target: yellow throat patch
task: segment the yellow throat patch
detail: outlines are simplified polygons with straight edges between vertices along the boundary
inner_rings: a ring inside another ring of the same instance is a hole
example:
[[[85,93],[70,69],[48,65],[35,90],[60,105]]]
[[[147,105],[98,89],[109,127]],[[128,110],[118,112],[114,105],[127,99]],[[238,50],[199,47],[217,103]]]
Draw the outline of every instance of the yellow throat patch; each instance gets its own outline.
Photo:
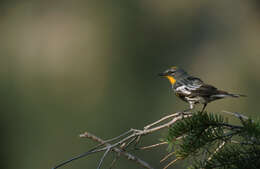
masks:
[[[166,76],[166,79],[167,77],[170,82],[172,86],[176,81],[174,78],[175,77],[170,76]]]

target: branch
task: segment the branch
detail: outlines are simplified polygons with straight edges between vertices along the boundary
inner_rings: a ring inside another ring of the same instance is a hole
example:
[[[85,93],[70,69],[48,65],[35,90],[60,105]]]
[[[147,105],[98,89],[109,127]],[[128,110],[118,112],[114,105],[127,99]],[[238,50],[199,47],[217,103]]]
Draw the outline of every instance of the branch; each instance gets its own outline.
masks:
[[[112,149],[112,145],[108,143],[100,138],[88,132],[86,132],[80,135],[81,138],[88,138],[101,144],[105,144],[107,148],[107,150],[110,149],[115,152],[121,155],[122,155],[128,159],[128,160],[133,161],[145,168],[149,169],[153,169],[148,163],[133,155],[127,152],[126,152],[119,148],[113,147]],[[131,131],[130,129],[129,131]]]
[[[179,112],[168,116],[166,116],[155,122],[145,127],[144,128],[143,130],[131,129],[128,131],[114,138],[105,141],[92,134],[91,135],[88,131],[80,135],[81,138],[88,138],[100,143],[99,145],[94,148],[97,148],[105,145],[105,147],[101,149],[105,151],[105,152],[100,161],[98,165],[98,169],[99,169],[105,157],[110,150],[112,150],[118,153],[119,155],[122,154],[127,157],[127,159],[135,161],[139,164],[145,168],[152,169],[152,167],[147,163],[132,155],[130,157],[130,154],[125,151],[124,150],[131,145],[134,141],[138,141],[140,138],[142,136],[153,133],[160,130],[168,127],[175,123],[177,121],[184,118],[190,117],[193,114],[190,112]],[[159,123],[173,117],[173,119],[161,125],[152,128],[150,127],[154,126]],[[151,146],[146,147],[150,148],[165,144],[166,143],[161,143]],[[112,143],[110,143],[117,140],[119,140],[118,142]]]
[[[218,152],[219,152],[219,151],[223,146],[224,148],[224,146],[226,143],[226,141],[223,141],[219,146],[219,148],[218,146],[212,154],[211,154],[207,160],[208,161],[210,161],[214,155]]]
[[[222,112],[227,114],[232,115],[238,118],[242,121],[244,120],[248,120],[249,118],[248,117],[237,112],[231,112],[223,110]]]
[[[180,113],[173,113],[175,114],[168,115],[160,119],[159,120],[152,123],[144,127],[144,130],[146,130],[159,123],[172,117],[175,117],[180,115]]]
[[[88,132],[81,134],[80,135],[81,138],[88,138],[94,141],[99,143],[99,144],[87,152],[84,153],[71,159],[64,162],[54,167],[53,169],[56,169],[69,163],[73,161],[89,155],[94,153],[103,152],[105,152],[104,153],[99,162],[98,165],[97,169],[101,169],[100,168],[105,158],[110,151],[116,152],[118,157],[121,155],[125,157],[129,160],[135,162],[141,166],[148,169],[154,169],[148,163],[133,155],[124,150],[128,148],[128,147],[132,145],[133,141],[134,142],[138,143],[141,137],[158,131],[169,127],[179,120],[192,116],[192,112],[178,112],[164,117],[157,121],[146,126],[145,126],[143,130],[131,129],[125,132],[118,136],[108,140],[104,140]],[[152,148],[155,147],[166,144],[166,142],[162,142],[164,143],[153,144],[155,145],[140,148],[139,150]],[[172,119],[167,122],[163,122],[169,119]],[[112,162],[112,166],[113,166],[115,162]]]
[[[97,169],[100,169],[102,162],[103,164],[104,159],[108,153],[111,149],[112,148],[107,148],[107,149],[103,155],[98,165]]]
[[[149,146],[139,147],[141,148],[136,148],[136,150],[144,150],[157,147],[163,145],[168,144],[168,142],[163,142],[155,144]]]

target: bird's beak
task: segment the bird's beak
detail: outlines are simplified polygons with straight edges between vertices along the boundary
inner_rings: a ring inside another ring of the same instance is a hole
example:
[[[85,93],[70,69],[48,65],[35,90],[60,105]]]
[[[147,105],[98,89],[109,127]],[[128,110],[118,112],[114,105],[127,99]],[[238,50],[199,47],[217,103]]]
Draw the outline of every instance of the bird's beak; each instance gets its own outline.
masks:
[[[163,77],[167,76],[167,74],[165,73],[159,73],[158,76]]]

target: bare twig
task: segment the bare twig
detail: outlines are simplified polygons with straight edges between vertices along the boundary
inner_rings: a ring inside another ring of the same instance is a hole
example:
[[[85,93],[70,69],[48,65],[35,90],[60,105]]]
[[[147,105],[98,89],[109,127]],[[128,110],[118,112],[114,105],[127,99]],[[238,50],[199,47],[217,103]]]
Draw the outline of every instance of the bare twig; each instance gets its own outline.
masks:
[[[104,141],[104,144],[107,143],[114,141],[134,131],[132,130],[134,129],[131,129],[127,131],[118,136],[108,140]],[[81,136],[80,135],[80,137],[81,137]],[[82,137],[83,137],[83,136],[82,135]]]
[[[132,138],[127,144],[126,142],[126,145],[122,147],[124,150],[128,148],[132,143],[138,139],[138,137],[136,137]]]
[[[162,118],[157,121],[154,122],[144,127],[144,130],[146,130],[159,123],[170,118],[175,117],[180,115],[180,113],[173,113],[175,114],[168,115]]]
[[[92,154],[100,152],[104,152],[104,153],[100,160],[96,169],[100,169],[107,155],[112,151],[116,153],[116,156],[110,165],[110,169],[113,167],[117,160],[121,155],[125,157],[129,160],[135,162],[144,168],[153,169],[148,163],[133,155],[126,151],[128,147],[132,146],[135,141],[135,146],[137,145],[142,137],[146,135],[151,134],[160,130],[167,128],[171,126],[178,121],[192,116],[193,112],[179,112],[166,116],[144,127],[143,130],[131,129],[113,138],[106,140],[104,140],[88,132],[79,135],[82,138],[87,138],[99,143],[99,144],[87,152],[75,157],[60,164],[54,167],[53,169],[56,169],[73,161]],[[234,135],[240,132],[240,131],[243,126],[239,126],[233,125],[226,123],[220,123],[218,124],[232,131],[232,132],[225,133],[223,136],[223,141],[208,158],[207,161],[210,161],[217,152],[224,146],[226,142],[226,138],[230,138]],[[168,144],[168,142],[162,142],[148,146],[141,147],[132,149],[133,150],[142,150],[151,149],[163,145]],[[245,116],[235,112],[236,113],[225,111],[221,111],[234,116],[240,119],[242,123],[250,118]],[[177,161],[183,158],[177,158],[166,165],[164,168],[165,169],[167,168]],[[173,152],[166,155],[160,162],[162,162],[166,160],[170,157],[176,153]],[[183,135],[175,139],[178,140],[183,138],[187,135]]]
[[[87,152],[75,157],[60,164],[52,169],[56,169],[66,164],[75,160],[89,155],[95,153],[103,151],[105,151],[98,165],[98,169],[100,168],[104,160],[104,159],[111,150],[119,154],[124,156],[129,160],[134,161],[140,165],[145,168],[152,169],[152,167],[146,162],[127,152],[122,150],[120,147],[122,145],[127,147],[129,146],[136,140],[136,144],[138,143],[141,137],[142,136],[153,133],[162,129],[169,127],[175,123],[177,121],[183,118],[189,117],[192,116],[192,112],[180,112],[166,116],[155,122],[151,124],[146,126],[143,130],[131,129],[126,132],[125,132],[118,136],[108,140],[103,140],[100,138],[88,132],[81,134],[80,135],[81,139],[85,137],[93,140],[101,144],[99,144]],[[171,118],[173,119],[165,123],[152,128],[152,126],[156,126],[155,125],[160,123],[165,120],[169,119]],[[111,143],[117,140],[120,140],[115,143]],[[154,146],[150,146],[152,147],[156,147],[155,144]],[[103,148],[99,148],[102,147],[103,145]],[[159,146],[159,144],[156,145]]]
[[[222,112],[227,114],[232,115],[238,118],[242,121],[244,120],[248,120],[249,118],[248,117],[237,112],[231,112],[223,110]]]
[[[172,120],[166,123],[156,127],[149,129],[143,130],[142,136],[143,135],[155,132],[156,131],[160,130],[164,128],[170,127],[172,125],[177,121],[183,118],[186,118],[192,116],[192,113],[190,112],[183,112],[182,114],[180,113],[176,113],[176,116],[178,116],[172,119]]]
[[[191,116],[191,113],[189,113],[185,112],[186,115],[176,117],[167,123],[164,124],[150,129],[144,130],[140,130],[132,129],[130,130],[134,132],[130,135],[111,145],[111,148],[118,146],[134,137],[146,135],[168,127],[175,123],[177,121],[183,118],[186,118]],[[80,137],[84,137],[84,134],[81,134]]]
[[[157,147],[163,145],[168,144],[168,142],[162,142],[160,143],[159,143],[148,146],[137,148],[136,149],[140,150],[144,150]]]
[[[161,163],[166,160],[171,156],[175,154],[177,152],[172,152],[168,154],[160,160],[160,164]],[[175,139],[176,140],[174,141],[179,140],[183,138],[187,136],[186,135],[182,135],[184,136],[181,136]],[[167,143],[168,143],[168,142],[167,141]]]
[[[144,130],[131,129],[128,131],[124,133],[119,136],[106,141],[104,141],[90,133],[86,132],[80,135],[80,137],[86,137],[91,139],[100,143],[100,147],[102,145],[107,145],[103,148],[107,150],[106,151],[102,157],[98,166],[98,169],[101,165],[103,161],[103,160],[107,154],[111,149],[114,151],[117,149],[122,153],[122,152],[125,153],[127,152],[123,152],[123,150],[116,147],[121,145],[123,149],[124,148],[130,146],[136,139],[140,139],[140,137],[157,131],[170,126],[180,119],[185,118],[191,116],[191,113],[186,112],[184,113],[176,113],[169,116],[167,116],[155,122],[150,125],[146,126]],[[171,117],[175,117],[172,120],[164,124],[151,128],[151,126],[155,126],[154,125],[159,123],[164,120],[171,118]],[[113,144],[109,143],[110,142],[117,140],[122,137],[124,137],[122,139],[117,142]],[[145,166],[148,168],[150,167],[151,168],[147,163],[144,165],[142,162],[142,166]]]
[[[113,149],[113,151],[118,153],[118,154],[122,155],[128,159],[128,160],[133,161],[137,163],[143,167],[149,169],[153,169],[153,167],[152,167],[146,162],[135,156],[116,147],[112,147],[112,145],[108,143],[105,143],[105,141],[98,137],[90,133],[86,132],[85,133],[80,135],[80,137],[85,137],[93,140],[102,144],[106,144],[106,146],[111,148],[112,151]]]
[[[115,157],[111,163],[109,169],[112,169],[118,159],[120,155],[118,152]]]
[[[160,164],[161,163],[166,160],[171,156],[175,154],[177,152],[172,152],[168,154],[164,157],[164,158],[160,160]]]
[[[176,158],[176,159],[167,164],[163,169],[166,169],[180,159]]]
[[[95,141],[101,143],[99,144],[92,149],[95,149],[104,145],[105,144],[116,140],[134,131],[134,129],[131,129],[127,131],[118,136],[115,137],[104,141],[102,140],[102,142],[100,142],[101,140],[94,140],[99,138],[87,132],[79,135],[79,137],[83,138],[85,137],[90,138]]]
[[[52,168],[52,169],[56,169],[69,163],[73,161],[89,155],[95,153],[100,152],[106,150],[104,148],[100,149],[94,149],[94,148],[90,150],[89,151],[75,157],[73,157],[73,158],[63,162]]]
[[[100,169],[101,166],[104,160],[104,159],[108,153],[111,149],[112,148],[107,148],[107,149],[100,160],[99,164],[98,165],[97,169]]]
[[[226,141],[224,141],[218,146],[220,147],[217,147],[215,151],[211,154],[207,160],[208,161],[210,161],[215,154],[220,151],[221,148],[224,147],[225,143],[226,145]]]

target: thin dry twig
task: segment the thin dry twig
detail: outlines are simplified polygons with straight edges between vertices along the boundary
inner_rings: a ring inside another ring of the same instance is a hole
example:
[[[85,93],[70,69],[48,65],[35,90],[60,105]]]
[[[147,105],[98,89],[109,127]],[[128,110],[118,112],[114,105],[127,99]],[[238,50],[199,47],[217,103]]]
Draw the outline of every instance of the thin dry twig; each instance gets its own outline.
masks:
[[[163,145],[168,144],[168,142],[163,142],[159,143],[151,145],[138,148],[135,148],[139,150],[144,150],[157,147]]]
[[[160,160],[160,164],[161,163],[166,160],[171,156],[175,154],[175,152],[172,152],[168,154]],[[174,141],[179,140],[183,138],[187,136],[186,135],[182,135],[184,136],[181,136],[175,139],[176,140]],[[167,143],[168,143],[168,142],[167,141]]]
[[[176,113],[169,116],[163,118],[155,122],[150,125],[148,125],[149,127],[146,126],[144,130],[131,129],[117,137],[111,139],[104,142],[103,143],[100,139],[95,136],[87,132],[84,133],[79,136],[82,137],[86,137],[98,142],[102,144],[99,145],[107,145],[103,148],[107,150],[106,151],[103,156],[99,163],[98,167],[100,167],[105,157],[110,150],[110,149],[114,150],[113,149],[119,146],[120,147],[120,151],[122,151],[121,147],[122,148],[125,149],[131,145],[136,139],[140,139],[140,137],[157,131],[170,126],[176,122],[177,121],[183,118],[190,117],[191,115],[191,113],[187,112],[183,113]],[[171,118],[171,117],[175,117],[172,120],[164,124],[151,128],[151,126],[153,126],[164,120]],[[111,142],[117,140],[122,137],[124,137],[122,139],[115,143],[112,144],[108,142]],[[144,166],[143,163],[142,166]],[[146,165],[145,165],[146,167],[148,166]]]
[[[179,112],[164,117],[157,121],[153,123],[146,126],[143,130],[131,129],[125,132],[118,136],[108,140],[103,140],[100,138],[88,132],[81,134],[80,135],[81,138],[88,138],[101,144],[99,144],[87,152],[75,157],[60,164],[52,169],[56,169],[66,164],[75,160],[89,155],[95,153],[104,151],[104,153],[102,157],[99,162],[97,169],[99,169],[103,163],[104,159],[110,151],[113,151],[121,155],[125,156],[128,160],[133,161],[134,161],[143,167],[149,169],[153,169],[148,163],[129,153],[123,150],[129,146],[136,140],[136,144],[137,144],[142,136],[156,132],[162,129],[167,128],[174,124],[176,121],[192,116],[192,112]],[[171,120],[167,122],[160,125],[156,125],[158,124],[165,120],[169,119],[172,118]],[[148,147],[151,148],[161,145],[163,144],[156,144],[156,146],[155,145]],[[149,148],[147,147],[146,147],[147,150]],[[119,146],[123,146],[122,148]],[[114,142],[116,143],[111,143]]]
[[[89,151],[75,157],[73,157],[73,158],[63,162],[59,164],[52,168],[52,169],[56,169],[69,163],[73,161],[89,155],[92,154],[106,150],[107,149],[101,148],[103,149],[96,149],[94,148],[90,150]]]
[[[208,161],[210,161],[215,154],[220,151],[221,147],[222,149],[226,143],[226,141],[224,141],[218,146],[220,147],[217,147],[215,151],[211,154],[207,160]]]
[[[105,143],[105,141],[98,137],[88,132],[84,132],[86,133],[80,135],[80,137],[83,137],[88,138],[94,141],[98,142],[102,144],[106,144],[106,146],[111,148],[112,150],[120,155],[122,155],[128,159],[128,160],[133,161],[145,168],[149,169],[153,169],[153,167],[151,167],[148,163],[133,155],[127,152],[122,150],[122,149],[116,147],[112,147],[112,145],[108,143]]]
[[[144,130],[146,130],[159,123],[170,118],[175,117],[180,115],[180,113],[173,113],[175,114],[168,115],[150,124],[144,127]]]
[[[109,169],[112,169],[116,162],[120,156],[120,155],[121,154],[117,153],[110,165]]]
[[[249,118],[248,117],[237,112],[231,112],[224,110],[222,112],[227,114],[232,115],[238,118],[242,121],[244,120],[248,120]]]
[[[183,118],[186,118],[191,116],[191,113],[189,113],[185,112],[186,115],[180,116],[174,118],[170,121],[169,122],[153,128],[149,129],[139,130],[135,129],[131,129],[127,132],[125,133],[131,133],[131,132],[133,133],[126,137],[125,137],[119,141],[111,145],[112,148],[122,144],[123,143],[131,139],[132,138],[145,135],[152,133],[157,131],[168,127],[175,123],[177,121]],[[81,137],[85,137],[85,133],[84,133],[79,136]],[[178,113],[177,113],[178,115],[180,114]]]
[[[163,169],[166,169],[177,161],[180,160],[176,158],[176,159],[167,164]]]
[[[66,164],[83,157],[96,153],[101,152],[105,152],[99,161],[97,169],[100,169],[104,160],[108,154],[112,151],[116,153],[116,156],[109,167],[112,168],[118,159],[121,155],[125,157],[129,160],[135,162],[144,168],[153,169],[148,163],[133,155],[126,151],[128,147],[130,147],[135,141],[135,145],[137,145],[142,137],[144,136],[158,131],[169,127],[179,120],[190,117],[192,116],[192,112],[179,112],[166,116],[144,127],[143,130],[131,129],[113,138],[106,140],[104,140],[88,132],[79,135],[82,138],[87,138],[99,143],[99,144],[87,152],[75,157],[60,164],[54,167],[53,169],[56,169]],[[231,129],[233,132],[226,133],[225,137],[231,137],[235,134],[240,130],[242,126],[238,126],[232,125],[226,123],[222,123],[222,125],[228,129]],[[163,145],[168,144],[168,142],[163,142],[155,144],[138,148],[134,148],[133,150],[142,150],[151,149]],[[225,111],[221,111],[232,115],[238,118],[243,122],[244,120],[248,120],[249,118],[245,116],[235,112],[236,113]],[[224,146],[226,142],[225,141],[219,145],[213,153],[207,160],[210,161],[215,154]],[[162,162],[166,160],[173,155],[174,155],[175,151],[166,155],[160,162]],[[177,158],[166,165],[164,169],[168,168],[170,166],[181,158]],[[177,140],[185,137],[185,135],[177,138]]]
[[[103,164],[104,159],[111,149],[112,148],[107,148],[107,149],[100,160],[99,164],[98,165],[97,169],[100,169],[102,162]]]
[[[138,139],[139,138],[135,137],[133,138],[121,148],[125,149],[124,150],[128,148],[132,143]]]
[[[166,160],[171,156],[175,154],[177,152],[172,152],[168,154],[160,160],[160,164],[161,163]]]

